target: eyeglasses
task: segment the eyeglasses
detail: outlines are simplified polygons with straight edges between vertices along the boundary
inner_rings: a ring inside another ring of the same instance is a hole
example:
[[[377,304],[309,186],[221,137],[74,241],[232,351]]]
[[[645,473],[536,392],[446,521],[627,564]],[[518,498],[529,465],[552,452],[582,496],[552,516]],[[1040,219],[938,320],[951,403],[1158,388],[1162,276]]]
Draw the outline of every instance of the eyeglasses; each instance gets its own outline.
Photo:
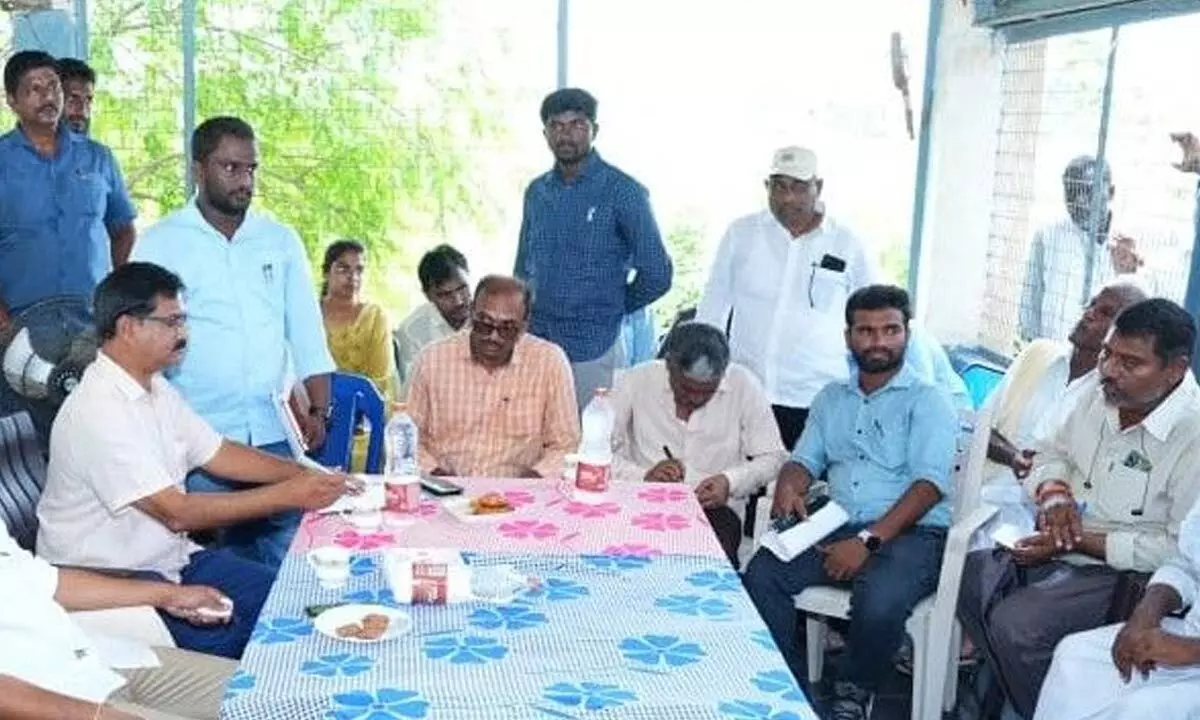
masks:
[[[502,340],[511,341],[517,338],[523,330],[519,323],[510,321],[497,322],[482,315],[477,314],[472,317],[471,329],[473,333],[485,338],[495,333],[499,335]]]
[[[188,316],[185,312],[168,316],[158,316],[150,315],[139,318],[141,320],[155,323],[172,330],[178,330],[185,327],[188,322]]]

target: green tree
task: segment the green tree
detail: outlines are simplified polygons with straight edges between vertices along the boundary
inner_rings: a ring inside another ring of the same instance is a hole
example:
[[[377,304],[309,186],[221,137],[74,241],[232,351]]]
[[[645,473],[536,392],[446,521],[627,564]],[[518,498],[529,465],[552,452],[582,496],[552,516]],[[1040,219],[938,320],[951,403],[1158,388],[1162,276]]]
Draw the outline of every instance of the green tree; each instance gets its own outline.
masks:
[[[674,277],[671,290],[654,305],[656,320],[660,327],[668,327],[679,311],[697,305],[701,296],[708,268],[704,264],[705,254],[702,249],[707,230],[703,225],[693,220],[682,220],[672,224],[666,233],[664,241],[674,263]]]
[[[257,205],[298,230],[314,260],[334,238],[355,237],[371,249],[373,276],[368,281],[379,298],[392,304],[416,283],[390,281],[411,274],[416,237],[425,245],[458,223],[486,229],[496,215],[471,173],[472,147],[481,140],[500,146],[508,134],[493,118],[500,116],[500,98],[481,68],[488,59],[450,45],[439,37],[441,3],[430,0],[199,0],[196,25],[197,120],[220,114],[240,115],[255,127],[262,152]],[[185,203],[182,115],[181,9],[179,0],[98,0],[92,12],[91,60],[100,75],[96,135],[115,149],[144,220],[161,216]]]

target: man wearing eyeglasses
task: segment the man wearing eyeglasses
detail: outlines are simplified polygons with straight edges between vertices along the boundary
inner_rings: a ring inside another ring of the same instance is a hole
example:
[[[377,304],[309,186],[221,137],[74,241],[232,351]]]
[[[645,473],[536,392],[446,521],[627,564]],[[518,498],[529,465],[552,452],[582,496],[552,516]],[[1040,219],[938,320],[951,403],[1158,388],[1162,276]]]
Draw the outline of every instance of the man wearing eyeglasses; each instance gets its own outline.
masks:
[[[528,286],[512,277],[488,276],[479,283],[474,297],[469,328],[425,348],[416,361],[408,408],[421,433],[420,460],[421,471],[439,475],[486,477],[554,477],[561,473],[566,454],[576,451],[581,437],[571,367],[563,350],[550,342],[526,334],[530,308]]]
[[[184,287],[179,277],[154,264],[136,262],[124,264],[101,282],[94,303],[102,347],[76,388],[65,401],[52,427],[47,482],[39,507],[38,555],[52,564],[128,572],[170,582],[213,586],[233,603],[217,616],[228,622],[202,627],[167,611],[160,613],[178,647],[226,657],[239,658],[275,576],[274,569],[224,549],[203,549],[188,539],[187,532],[214,529],[284,511],[324,508],[359,485],[344,475],[319,473],[220,437],[161,375],[164,368],[178,363],[188,347],[187,314],[180,297]],[[187,492],[183,483],[188,472],[199,467],[234,479],[249,489],[236,493]]]

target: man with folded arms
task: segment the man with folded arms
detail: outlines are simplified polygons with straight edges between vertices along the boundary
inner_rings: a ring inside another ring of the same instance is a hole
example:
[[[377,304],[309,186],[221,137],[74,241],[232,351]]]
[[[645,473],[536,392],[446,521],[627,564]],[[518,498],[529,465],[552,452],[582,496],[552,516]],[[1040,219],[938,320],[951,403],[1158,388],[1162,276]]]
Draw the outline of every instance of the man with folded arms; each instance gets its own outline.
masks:
[[[972,641],[983,650],[1015,712],[1031,718],[1056,645],[1067,635],[1103,626],[1112,611],[1122,573],[1150,573],[1163,564],[1176,546],[1180,524],[1200,493],[1200,391],[1190,369],[1196,333],[1194,321],[1184,309],[1167,300],[1158,298],[1131,305],[1118,316],[1101,352],[1098,375],[1051,438],[1036,447],[1035,468],[1024,484],[1038,507],[1037,534],[1021,539],[1011,551],[982,550],[967,555],[957,613]]]
[[[181,300],[182,282],[178,276],[154,264],[135,262],[121,266],[101,282],[93,301],[102,348],[64,404],[52,427],[47,484],[39,505],[38,555],[53,564],[132,572],[173,582],[209,584],[221,590],[233,603],[230,623],[199,628],[168,613],[160,613],[178,647],[234,658],[240,657],[275,576],[273,568],[235,555],[232,550],[205,550],[188,539],[186,532],[213,529],[287,510],[324,508],[357,484],[344,475],[318,473],[232,441],[225,440],[189,407],[161,374],[164,368],[178,362],[187,346],[187,315]],[[258,487],[238,493],[189,493],[184,486],[187,473],[198,466]]]
[[[232,661],[171,648],[153,648],[158,667],[111,667],[106,660],[106,646],[121,641],[86,633],[68,616],[69,611],[102,610],[143,605],[155,606],[185,622],[219,624],[225,621],[203,611],[221,611],[223,594],[210,587],[107,577],[81,569],[57,569],[18,546],[5,527],[0,525],[0,602],[6,614],[0,626],[0,716],[8,720],[165,720],[174,718],[217,719],[226,684],[237,666]]]
[[[688,322],[674,327],[664,345],[665,359],[644,363],[624,373],[613,394],[615,422],[612,440],[615,479],[627,482],[684,482],[692,487],[730,562],[736,567],[742,530],[738,516],[728,505],[730,498],[742,499],[774,479],[787,456],[770,405],[757,379],[746,369],[729,361],[729,345],[722,331],[704,323]]]
[[[408,410],[420,430],[420,471],[440,475],[487,477],[556,477],[562,472],[565,456],[577,449],[580,439],[580,424],[570,366],[564,351],[552,343],[526,334],[531,304],[528,287],[519,279],[490,275],[479,282],[474,298],[469,328],[427,347],[418,357],[409,394]]]

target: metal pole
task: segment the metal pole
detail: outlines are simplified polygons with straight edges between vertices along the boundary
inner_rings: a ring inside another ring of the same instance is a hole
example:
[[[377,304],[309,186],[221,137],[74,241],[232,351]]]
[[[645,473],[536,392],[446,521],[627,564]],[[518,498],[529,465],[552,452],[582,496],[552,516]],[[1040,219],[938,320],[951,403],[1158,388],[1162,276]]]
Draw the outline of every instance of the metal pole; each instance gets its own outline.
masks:
[[[183,0],[181,21],[182,29],[181,45],[183,69],[183,129],[184,167],[187,195],[191,196],[195,189],[195,180],[192,173],[191,148],[192,136],[196,123],[196,88],[195,65],[196,40],[195,36],[196,14],[196,0]]]
[[[557,65],[556,88],[560,89],[567,86],[568,73],[569,29],[569,0],[558,0],[557,34]]]
[[[1111,38],[1099,125],[1096,157],[1097,163],[1096,173],[1093,175],[1089,226],[1095,229],[1096,236],[1093,240],[1101,238],[1100,227],[1108,210],[1108,188],[1104,182],[1106,162],[1107,137],[1110,123],[1114,78],[1119,36],[1119,26],[1113,26],[1111,33]],[[1092,296],[1092,283],[1096,273],[1096,263],[1107,261],[1107,249],[1096,242],[1088,244],[1088,252],[1085,257],[1085,273],[1080,308],[1086,307]]]
[[[934,100],[939,39],[943,16],[943,3],[947,0],[930,0],[930,7],[926,41],[926,51],[916,173],[912,222],[910,241],[907,287],[914,305],[916,301],[922,247],[931,147],[931,123]]]
[[[74,0],[75,47],[75,52],[77,59],[87,62],[89,58],[89,31],[88,4],[87,0]]]

